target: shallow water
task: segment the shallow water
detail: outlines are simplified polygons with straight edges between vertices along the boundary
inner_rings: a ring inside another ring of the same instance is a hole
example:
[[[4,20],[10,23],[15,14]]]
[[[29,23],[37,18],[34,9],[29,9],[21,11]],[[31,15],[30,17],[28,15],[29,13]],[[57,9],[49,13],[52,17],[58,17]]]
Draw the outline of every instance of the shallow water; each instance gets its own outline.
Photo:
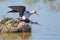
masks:
[[[31,33],[1,33],[0,36],[0,40],[28,40],[31,35]]]
[[[26,6],[26,10],[30,11],[31,10],[35,9],[40,16],[35,15],[35,14],[30,17],[30,18],[32,21],[36,21],[43,26],[37,25],[33,25],[31,26],[32,30],[32,32],[30,33],[23,33],[25,34],[21,33],[1,33],[0,36],[0,40],[60,40],[60,11],[59,13],[60,9],[60,0],[50,0],[52,1],[48,0],[3,0],[5,1],[0,1],[0,11],[1,15],[0,13],[0,18],[1,20],[4,16],[7,17],[11,17],[15,19],[17,16],[18,18],[18,14],[16,13],[17,14],[10,13],[12,14],[7,14],[8,11],[12,9],[7,8],[9,7],[7,6],[14,5],[22,5]]]

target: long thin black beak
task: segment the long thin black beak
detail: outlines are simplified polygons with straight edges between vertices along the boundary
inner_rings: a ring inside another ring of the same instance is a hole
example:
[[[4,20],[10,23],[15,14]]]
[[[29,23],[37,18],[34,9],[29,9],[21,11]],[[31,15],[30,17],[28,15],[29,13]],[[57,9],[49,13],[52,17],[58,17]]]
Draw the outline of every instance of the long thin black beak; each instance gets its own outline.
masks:
[[[35,13],[37,16],[41,16],[39,14]]]
[[[34,13],[38,16],[39,16],[41,15],[37,14],[37,12]]]

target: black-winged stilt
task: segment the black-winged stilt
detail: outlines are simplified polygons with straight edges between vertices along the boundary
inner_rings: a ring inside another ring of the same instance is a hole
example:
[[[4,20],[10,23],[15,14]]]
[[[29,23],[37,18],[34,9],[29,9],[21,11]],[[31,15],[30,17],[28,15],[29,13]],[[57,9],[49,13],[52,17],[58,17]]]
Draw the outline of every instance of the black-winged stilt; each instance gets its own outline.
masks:
[[[32,23],[32,24],[38,24],[37,22],[33,22],[29,20],[29,18],[32,14],[37,14],[38,15],[36,12],[36,10],[32,10],[32,11],[26,11],[26,7],[25,6],[9,6],[9,8],[11,8],[13,10],[8,12],[8,13],[12,12],[13,14],[14,12],[19,12],[19,19],[20,19],[20,21],[22,21],[28,24],[28,23]],[[23,31],[24,30],[24,27],[22,29],[23,32],[25,32]],[[24,25],[25,26],[25,25]]]
[[[36,12],[36,10],[28,11],[26,11],[26,7],[24,6],[7,6],[12,9],[12,10],[7,13],[13,12],[11,13],[18,12],[19,12],[19,18],[22,18],[23,20],[27,19],[33,14],[37,14],[38,15]]]

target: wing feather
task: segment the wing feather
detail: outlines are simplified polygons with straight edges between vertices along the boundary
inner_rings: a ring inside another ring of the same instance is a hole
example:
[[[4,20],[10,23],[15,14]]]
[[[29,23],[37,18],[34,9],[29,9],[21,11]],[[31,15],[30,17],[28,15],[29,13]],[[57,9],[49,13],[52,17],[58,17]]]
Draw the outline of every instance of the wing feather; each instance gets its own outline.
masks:
[[[25,6],[7,6],[10,8],[14,10],[22,13],[26,10]]]

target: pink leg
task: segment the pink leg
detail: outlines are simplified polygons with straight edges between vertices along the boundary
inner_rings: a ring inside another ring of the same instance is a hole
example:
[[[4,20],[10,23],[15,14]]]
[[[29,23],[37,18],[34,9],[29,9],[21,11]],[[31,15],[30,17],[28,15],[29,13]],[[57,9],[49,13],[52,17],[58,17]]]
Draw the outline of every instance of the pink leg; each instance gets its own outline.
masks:
[[[24,34],[24,27],[26,26],[25,23],[22,27],[22,31]]]

